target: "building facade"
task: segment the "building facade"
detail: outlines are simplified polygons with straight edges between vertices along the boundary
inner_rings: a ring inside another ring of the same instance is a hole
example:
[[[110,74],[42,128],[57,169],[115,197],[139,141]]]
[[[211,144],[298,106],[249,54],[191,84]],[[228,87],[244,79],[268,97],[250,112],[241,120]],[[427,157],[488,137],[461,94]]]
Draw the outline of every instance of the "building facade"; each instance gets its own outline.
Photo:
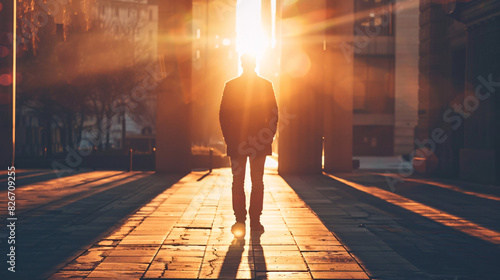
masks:
[[[449,1],[442,5],[431,1],[421,1],[420,32],[421,47],[419,68],[420,72],[419,89],[419,121],[416,138],[418,146],[429,151],[420,155],[428,159],[433,158],[438,163],[428,171],[440,176],[492,184],[500,182],[500,104],[498,96],[500,81],[500,2],[496,1]]]
[[[13,2],[8,1],[0,5],[0,131],[2,131],[0,138],[0,163],[4,166],[10,166],[12,159],[12,109],[12,60],[13,50],[11,41],[8,35],[13,33]]]
[[[352,49],[346,47],[346,52],[354,52],[354,87],[353,108],[354,112],[353,145],[353,152],[355,156],[387,156],[408,154],[413,150],[414,130],[417,123],[418,99],[418,50],[419,46],[418,37],[419,28],[418,23],[419,12],[418,1],[366,0],[355,0],[354,39]]]
[[[142,80],[152,75],[154,76],[153,72],[159,73],[158,65],[160,60],[158,56],[158,5],[157,0],[97,0],[95,7],[95,17],[101,24],[103,29],[112,36],[119,39],[125,39],[131,42],[132,51],[133,55],[130,59],[131,66],[138,69],[135,76],[137,86],[140,86]],[[133,148],[138,150],[151,152],[154,147],[155,130],[156,94],[155,89],[148,90],[144,93],[146,98],[140,100],[141,106],[145,106],[147,110],[143,110],[142,114],[125,113],[125,115],[117,116],[113,119],[112,131],[113,147],[128,149]],[[133,88],[130,88],[131,94],[133,98]]]
[[[190,101],[192,105],[192,120],[191,131],[193,146],[218,148],[224,154],[224,145],[218,119],[219,106],[225,82],[237,76],[238,72],[239,59],[236,47],[236,16],[237,0],[194,0],[192,8],[193,21],[192,26],[192,91]]]

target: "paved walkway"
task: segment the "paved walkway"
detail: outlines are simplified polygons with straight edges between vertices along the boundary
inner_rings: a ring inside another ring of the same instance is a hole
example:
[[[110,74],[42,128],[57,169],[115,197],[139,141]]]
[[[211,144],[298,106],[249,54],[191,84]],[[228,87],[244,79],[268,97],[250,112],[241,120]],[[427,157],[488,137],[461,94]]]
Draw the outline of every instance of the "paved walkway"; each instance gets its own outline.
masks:
[[[107,171],[80,172],[60,178],[46,170],[32,170],[18,173],[16,195],[16,274],[7,272],[6,262],[0,262],[0,279],[159,279],[285,279],[460,280],[499,279],[500,237],[500,188],[447,180],[433,180],[426,178],[398,178],[398,174],[386,174],[365,171],[343,174],[312,176],[278,176],[275,167],[265,170],[265,203],[262,221],[266,231],[260,236],[251,233],[248,229],[244,240],[235,240],[230,232],[234,219],[231,207],[230,169],[220,169],[207,176],[205,172],[193,172],[187,175],[156,175],[151,172],[133,172]],[[0,208],[0,248],[3,256],[7,249],[6,206]],[[7,205],[6,189],[0,192],[0,205]],[[6,174],[0,172],[0,183],[5,182]]]
[[[320,176],[284,176],[285,180],[299,195],[354,256],[372,279],[456,280],[499,279],[500,239],[500,186],[482,186],[460,182],[423,179],[400,179],[395,185],[385,176],[367,172],[357,172],[349,174],[340,174]]]
[[[267,173],[266,180],[265,203],[262,222],[266,232],[259,236],[250,232],[248,226],[245,240],[236,240],[230,232],[231,225],[235,222],[231,206],[230,175],[228,169],[215,171],[200,181],[204,172],[193,172],[156,197],[133,215],[118,229],[98,242],[52,276],[50,279],[85,278],[130,279],[147,278],[233,279],[369,279],[359,264],[281,177]]]

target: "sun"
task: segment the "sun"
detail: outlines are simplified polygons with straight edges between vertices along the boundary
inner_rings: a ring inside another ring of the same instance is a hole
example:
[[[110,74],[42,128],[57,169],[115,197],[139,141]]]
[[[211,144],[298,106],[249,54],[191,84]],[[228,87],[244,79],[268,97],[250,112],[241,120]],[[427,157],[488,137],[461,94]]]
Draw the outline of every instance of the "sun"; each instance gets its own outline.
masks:
[[[258,71],[260,63],[269,43],[269,38],[266,37],[262,27],[261,12],[261,1],[251,0],[237,0],[236,21],[236,26],[237,44],[236,49],[239,56],[245,53],[249,53],[253,55],[257,58],[257,71]]]

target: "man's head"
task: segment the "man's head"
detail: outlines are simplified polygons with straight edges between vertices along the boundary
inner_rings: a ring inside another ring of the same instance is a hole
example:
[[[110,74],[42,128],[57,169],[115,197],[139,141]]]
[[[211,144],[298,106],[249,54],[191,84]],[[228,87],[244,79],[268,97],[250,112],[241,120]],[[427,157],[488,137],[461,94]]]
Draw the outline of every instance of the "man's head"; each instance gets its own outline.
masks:
[[[254,72],[256,67],[256,57],[248,53],[246,53],[241,56],[241,66],[243,70],[243,72]]]

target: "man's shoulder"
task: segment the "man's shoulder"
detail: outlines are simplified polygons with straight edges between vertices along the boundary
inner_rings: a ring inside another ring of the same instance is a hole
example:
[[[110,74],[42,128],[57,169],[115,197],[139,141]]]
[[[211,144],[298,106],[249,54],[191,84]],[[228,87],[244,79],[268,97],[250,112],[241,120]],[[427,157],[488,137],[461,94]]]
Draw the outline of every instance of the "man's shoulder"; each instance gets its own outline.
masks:
[[[259,76],[258,75],[260,82],[261,86],[264,90],[265,88],[265,92],[274,92],[274,86],[272,82],[271,81]]]
[[[260,82],[267,84],[271,84],[272,86],[272,82],[269,80],[263,77],[259,76],[257,77],[262,81]]]
[[[224,84],[229,85],[230,85],[238,82],[241,77],[242,76],[237,76],[239,77],[236,77],[225,82],[227,83]]]
[[[229,80],[225,83],[225,86],[228,87],[234,86],[238,87],[242,85],[247,81],[248,81],[249,77],[246,77],[241,75],[239,76]],[[253,81],[253,83],[255,83],[267,86],[273,86],[272,82],[260,76],[256,75],[252,77]]]
[[[229,83],[233,83],[237,82],[241,80],[245,80],[249,78],[249,77],[253,77],[251,78],[256,80],[268,83],[272,83],[271,81],[259,75],[255,74],[252,76],[247,76],[241,75],[233,78],[225,82],[227,83],[225,84]]]

